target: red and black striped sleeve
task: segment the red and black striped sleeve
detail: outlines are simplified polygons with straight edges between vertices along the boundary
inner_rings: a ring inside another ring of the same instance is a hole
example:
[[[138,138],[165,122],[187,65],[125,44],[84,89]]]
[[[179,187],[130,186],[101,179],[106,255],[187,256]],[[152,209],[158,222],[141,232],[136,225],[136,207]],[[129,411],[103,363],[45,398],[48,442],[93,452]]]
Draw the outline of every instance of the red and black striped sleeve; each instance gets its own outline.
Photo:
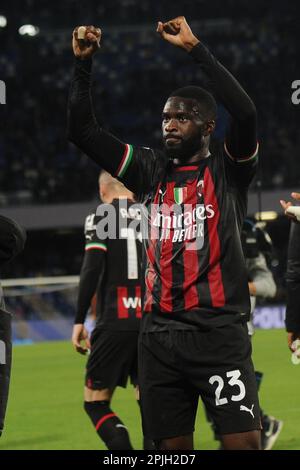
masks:
[[[153,175],[157,172],[157,168],[161,163],[162,155],[149,148],[132,146],[123,142],[100,126],[94,113],[92,99],[92,60],[84,60],[76,59],[75,63],[74,72],[69,95],[68,110],[68,138],[88,156],[94,160],[100,167],[105,169],[113,176],[119,179],[132,191],[138,196],[147,193],[150,189],[153,183]]]

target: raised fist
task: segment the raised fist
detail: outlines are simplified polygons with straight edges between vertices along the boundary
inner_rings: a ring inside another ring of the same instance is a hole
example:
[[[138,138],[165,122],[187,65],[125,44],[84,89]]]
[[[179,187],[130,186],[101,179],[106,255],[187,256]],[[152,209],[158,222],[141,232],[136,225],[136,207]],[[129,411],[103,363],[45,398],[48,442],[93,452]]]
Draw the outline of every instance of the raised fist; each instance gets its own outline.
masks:
[[[90,58],[100,49],[101,31],[100,29],[93,26],[82,26],[74,28],[73,35],[72,43],[73,51],[75,56],[84,60]]]
[[[174,19],[164,23],[158,21],[157,31],[162,37],[164,39],[171,43],[188,51],[189,52],[194,46],[200,42],[192,32],[184,16],[181,16]]]

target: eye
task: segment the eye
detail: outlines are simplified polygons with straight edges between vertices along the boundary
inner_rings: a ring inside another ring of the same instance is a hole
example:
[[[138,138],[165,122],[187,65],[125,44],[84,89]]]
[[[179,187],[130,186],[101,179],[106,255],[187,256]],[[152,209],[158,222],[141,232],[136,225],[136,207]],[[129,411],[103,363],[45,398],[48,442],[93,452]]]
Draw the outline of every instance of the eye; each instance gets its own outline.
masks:
[[[180,116],[179,119],[180,122],[185,122],[189,119],[185,116]]]
[[[163,116],[162,118],[162,122],[165,123],[169,121],[169,117],[167,116]]]

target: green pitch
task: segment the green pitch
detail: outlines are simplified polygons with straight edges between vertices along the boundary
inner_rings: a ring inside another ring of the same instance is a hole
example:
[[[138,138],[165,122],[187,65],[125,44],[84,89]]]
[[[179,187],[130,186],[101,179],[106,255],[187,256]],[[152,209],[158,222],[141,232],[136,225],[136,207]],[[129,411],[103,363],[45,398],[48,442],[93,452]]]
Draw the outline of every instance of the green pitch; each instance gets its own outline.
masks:
[[[5,430],[0,440],[0,449],[104,449],[83,410],[82,401],[82,393],[85,358],[74,352],[69,342],[54,342],[25,346],[14,347],[13,371]],[[286,333],[281,330],[271,330],[269,331],[257,331],[254,337],[254,358],[257,370],[264,371],[264,376],[260,395],[261,405],[266,412],[284,421],[283,429],[274,449],[300,449],[300,405],[299,388],[300,366],[293,366],[290,361],[290,355],[286,345]],[[139,411],[134,398],[133,390],[130,386],[127,390],[117,389],[112,406],[128,427],[134,448],[141,449],[141,437]],[[217,448],[203,414],[202,406],[200,406],[197,421],[195,436],[195,449],[213,449]]]

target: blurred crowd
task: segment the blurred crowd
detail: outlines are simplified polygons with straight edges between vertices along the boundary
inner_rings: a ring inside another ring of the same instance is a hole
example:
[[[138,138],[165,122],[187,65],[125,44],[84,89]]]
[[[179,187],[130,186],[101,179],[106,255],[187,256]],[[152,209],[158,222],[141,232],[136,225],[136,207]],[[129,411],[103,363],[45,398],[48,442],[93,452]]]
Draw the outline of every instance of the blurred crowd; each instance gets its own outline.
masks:
[[[8,2],[4,0],[0,7],[0,14],[7,16],[7,26],[0,29],[1,50],[0,61],[1,78],[7,84],[7,106],[1,106],[0,161],[0,205],[14,204],[66,202],[88,200],[96,196],[98,170],[66,140],[66,114],[68,90],[72,74],[71,32],[75,25],[95,23],[103,28],[103,45],[94,67],[95,75],[94,98],[97,117],[103,125],[127,142],[159,146],[161,109],[165,99],[173,89],[186,84],[206,84],[200,71],[184,53],[165,44],[155,35],[155,22],[182,13],[187,17],[197,35],[238,78],[252,97],[258,109],[261,150],[261,172],[263,188],[297,187],[300,177],[300,165],[295,165],[295,158],[300,152],[300,139],[298,131],[299,108],[291,103],[291,82],[298,78],[296,69],[300,46],[295,16],[297,3],[290,2],[288,10],[276,0],[269,9],[268,2],[224,0],[220,6],[219,2],[189,1],[155,2],[148,0],[119,0],[82,2],[71,0],[52,4],[43,0],[31,0]],[[39,26],[39,34],[33,37],[19,35],[18,28],[27,23]],[[227,119],[225,111],[220,108],[217,137],[224,135]]]
[[[36,289],[25,289],[21,292],[12,291],[12,295],[10,295],[10,291],[7,290],[5,302],[6,302],[6,307],[10,312],[14,312],[14,321],[25,320],[42,320],[60,318],[61,316],[74,318],[76,306],[76,299],[78,294],[77,290],[77,286],[71,288],[67,286],[62,286],[56,287],[57,291],[47,292],[48,286],[44,287],[45,292],[42,292]]]

